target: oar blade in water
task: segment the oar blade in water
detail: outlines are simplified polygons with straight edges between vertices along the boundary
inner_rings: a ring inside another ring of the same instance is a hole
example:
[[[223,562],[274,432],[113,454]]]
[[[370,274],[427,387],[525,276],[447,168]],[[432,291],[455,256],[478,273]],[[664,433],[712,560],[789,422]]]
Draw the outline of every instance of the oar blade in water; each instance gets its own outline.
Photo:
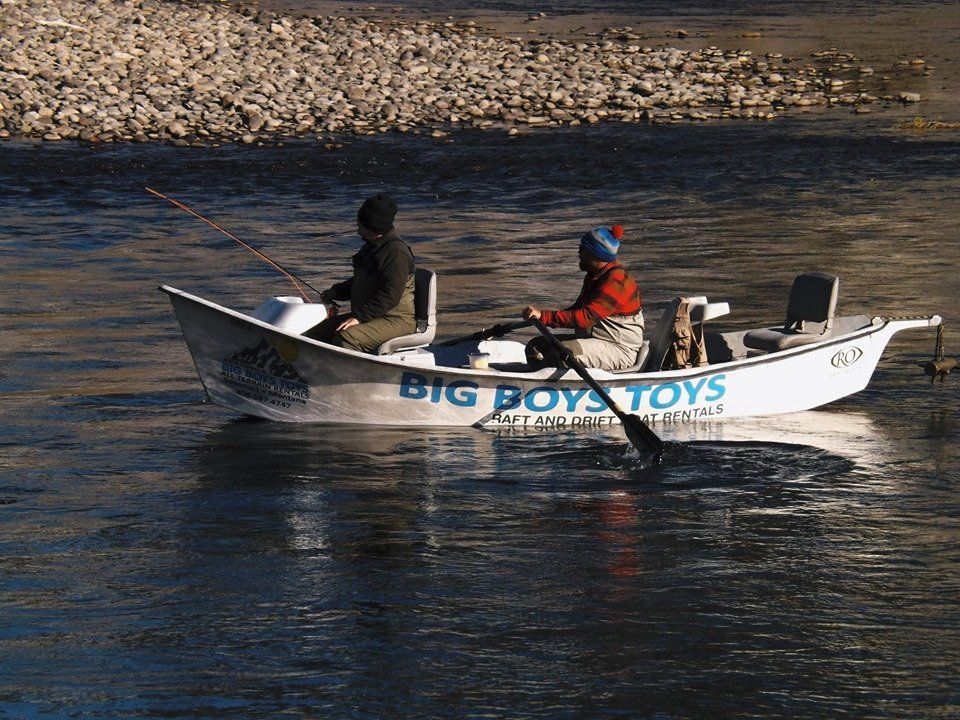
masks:
[[[626,413],[592,377],[586,368],[554,334],[551,329],[546,326],[538,319],[531,319],[532,323],[551,344],[566,362],[595,392],[621,421],[628,439],[641,455],[645,455],[644,464],[658,464],[662,456],[663,442],[643,421],[639,416]]]
[[[620,417],[626,435],[631,444],[640,455],[642,463],[646,466],[660,464],[662,458],[664,443],[638,416],[624,413]]]

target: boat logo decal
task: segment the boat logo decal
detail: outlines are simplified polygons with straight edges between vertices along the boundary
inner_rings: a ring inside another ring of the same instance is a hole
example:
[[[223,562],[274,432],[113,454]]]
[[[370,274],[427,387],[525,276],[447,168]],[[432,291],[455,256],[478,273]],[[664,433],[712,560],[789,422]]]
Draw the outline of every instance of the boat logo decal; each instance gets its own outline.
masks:
[[[491,414],[489,423],[540,424],[536,419],[547,414],[555,417],[558,425],[566,422],[565,416],[571,416],[571,425],[603,423],[584,423],[584,418],[597,418],[599,414],[610,414],[606,404],[594,390],[578,387],[536,386],[528,388],[502,383],[493,388],[482,389],[478,383],[468,380],[448,381],[441,376],[430,376],[407,370],[402,375],[399,387],[399,396],[406,399],[467,408],[481,407]],[[679,422],[724,412],[720,401],[726,394],[726,375],[722,373],[711,376],[652,385],[640,384],[604,389],[631,413],[643,413],[644,421]]]
[[[243,348],[222,360],[220,379],[239,395],[255,401],[287,409],[294,404],[305,405],[309,395],[309,387],[292,363],[300,353],[295,343],[279,336],[273,345],[262,337],[257,345]]]
[[[834,367],[841,368],[849,367],[858,361],[863,356],[863,351],[856,347],[852,347],[841,350],[834,354],[831,359],[831,363]]]

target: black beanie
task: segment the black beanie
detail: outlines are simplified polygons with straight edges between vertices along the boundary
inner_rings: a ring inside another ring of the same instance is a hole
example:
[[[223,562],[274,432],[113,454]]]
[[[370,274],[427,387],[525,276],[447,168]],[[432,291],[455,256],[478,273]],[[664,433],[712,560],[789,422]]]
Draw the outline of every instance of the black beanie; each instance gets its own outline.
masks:
[[[382,193],[367,198],[358,211],[357,220],[360,225],[374,232],[384,233],[392,228],[397,210],[397,206],[394,200],[388,195]]]

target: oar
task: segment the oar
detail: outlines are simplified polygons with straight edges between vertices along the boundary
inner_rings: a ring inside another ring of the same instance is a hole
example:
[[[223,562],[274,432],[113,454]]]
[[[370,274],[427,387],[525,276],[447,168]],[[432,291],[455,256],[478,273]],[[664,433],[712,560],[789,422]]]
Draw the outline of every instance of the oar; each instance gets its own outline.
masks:
[[[639,416],[626,413],[595,380],[574,356],[571,351],[558,340],[552,331],[538,319],[532,319],[532,323],[550,342],[565,361],[596,393],[607,405],[621,421],[628,439],[639,452],[646,454],[644,460],[645,464],[655,464],[660,462],[664,446],[663,442],[643,421]]]
[[[523,320],[509,323],[496,324],[488,328],[483,329],[470,335],[451,339],[437,344],[439,346],[451,346],[470,341],[479,341],[489,339],[495,337],[501,337],[511,331],[527,327],[531,324],[530,321]]]

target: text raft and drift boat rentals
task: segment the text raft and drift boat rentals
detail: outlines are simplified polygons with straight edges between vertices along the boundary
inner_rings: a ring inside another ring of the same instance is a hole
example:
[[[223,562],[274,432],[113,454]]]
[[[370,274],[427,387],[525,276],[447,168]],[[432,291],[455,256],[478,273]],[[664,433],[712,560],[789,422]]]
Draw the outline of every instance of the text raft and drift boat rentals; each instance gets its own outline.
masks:
[[[168,286],[159,288],[169,295],[206,394],[213,403],[247,415],[279,421],[399,426],[446,426],[503,427],[559,430],[617,425],[629,413],[654,426],[790,413],[815,408],[865,389],[891,336],[903,330],[939,326],[941,317],[834,316],[839,283],[837,276],[816,272],[799,274],[790,290],[786,323],[747,331],[714,332],[703,325],[731,312],[728,304],[701,297],[684,298],[696,338],[704,344],[709,365],[671,370],[662,369],[670,346],[680,298],[673,300],[662,313],[632,368],[616,372],[591,369],[585,378],[572,369],[531,369],[526,365],[523,342],[494,338],[524,323],[511,323],[447,342],[436,342],[436,278],[430,270],[417,270],[418,332],[389,342],[374,355],[352,351],[304,337],[301,333],[326,318],[330,308],[295,297],[273,297],[250,313],[239,312]]]

